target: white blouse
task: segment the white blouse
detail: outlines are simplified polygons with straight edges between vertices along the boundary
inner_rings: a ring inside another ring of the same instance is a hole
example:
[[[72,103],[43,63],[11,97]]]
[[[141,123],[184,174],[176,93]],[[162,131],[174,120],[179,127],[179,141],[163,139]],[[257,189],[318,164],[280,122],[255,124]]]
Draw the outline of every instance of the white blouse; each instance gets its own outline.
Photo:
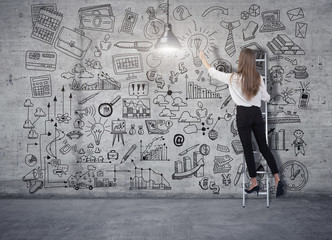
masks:
[[[211,66],[208,71],[211,77],[218,80],[228,84],[230,93],[231,96],[236,105],[241,106],[247,106],[245,107],[255,106],[260,107],[261,105],[261,101],[263,101],[268,102],[270,99],[270,95],[267,93],[265,85],[261,75],[260,79],[261,83],[260,88],[256,95],[249,100],[247,100],[245,96],[242,92],[241,85],[241,77],[238,73],[234,73],[232,79],[230,79],[232,73],[227,73],[221,72],[212,67]]]

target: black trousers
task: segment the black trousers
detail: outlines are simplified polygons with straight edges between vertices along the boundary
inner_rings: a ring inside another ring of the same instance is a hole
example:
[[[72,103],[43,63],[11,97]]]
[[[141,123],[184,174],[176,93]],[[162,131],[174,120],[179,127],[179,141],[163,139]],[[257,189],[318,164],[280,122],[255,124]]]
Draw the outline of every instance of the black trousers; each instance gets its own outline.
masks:
[[[253,152],[252,143],[251,132],[253,132],[260,151],[263,156],[267,162],[272,174],[278,173],[278,170],[275,159],[272,153],[267,144],[265,136],[265,128],[261,110],[260,108],[255,106],[247,107],[241,106],[237,106],[237,112],[236,119],[239,136],[244,150],[244,154],[246,162],[250,177],[253,178],[257,176],[256,172],[256,168],[254,156]]]

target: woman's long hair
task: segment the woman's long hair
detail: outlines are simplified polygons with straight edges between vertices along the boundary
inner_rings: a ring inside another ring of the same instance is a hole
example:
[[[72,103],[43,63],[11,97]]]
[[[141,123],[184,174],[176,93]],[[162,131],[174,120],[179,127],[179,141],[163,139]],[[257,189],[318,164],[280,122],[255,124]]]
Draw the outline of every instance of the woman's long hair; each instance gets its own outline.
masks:
[[[256,95],[260,87],[260,74],[257,72],[256,67],[255,53],[250,49],[244,48],[240,53],[237,73],[241,76],[242,80],[241,81],[242,91],[246,98],[249,100]]]

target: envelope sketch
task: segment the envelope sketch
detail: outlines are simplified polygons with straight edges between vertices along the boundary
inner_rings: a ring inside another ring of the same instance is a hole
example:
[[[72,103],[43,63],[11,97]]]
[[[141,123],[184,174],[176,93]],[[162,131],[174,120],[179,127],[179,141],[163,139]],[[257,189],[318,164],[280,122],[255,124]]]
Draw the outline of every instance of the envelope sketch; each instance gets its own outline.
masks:
[[[293,21],[304,18],[304,13],[302,9],[303,8],[298,7],[300,8],[295,8],[288,11],[287,10],[287,15],[291,22],[292,21]]]
[[[306,23],[296,22],[295,37],[300,38],[305,38],[306,36],[308,24]]]

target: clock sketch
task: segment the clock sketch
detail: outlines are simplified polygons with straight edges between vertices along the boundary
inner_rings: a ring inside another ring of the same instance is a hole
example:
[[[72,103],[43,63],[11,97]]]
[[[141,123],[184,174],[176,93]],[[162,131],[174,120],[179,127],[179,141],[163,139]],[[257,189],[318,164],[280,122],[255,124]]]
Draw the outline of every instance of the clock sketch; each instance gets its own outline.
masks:
[[[279,170],[280,174],[282,180],[285,185],[284,188],[290,191],[298,191],[302,189],[306,184],[308,180],[308,172],[305,166],[301,163],[297,161],[293,160],[292,160],[283,164]]]

